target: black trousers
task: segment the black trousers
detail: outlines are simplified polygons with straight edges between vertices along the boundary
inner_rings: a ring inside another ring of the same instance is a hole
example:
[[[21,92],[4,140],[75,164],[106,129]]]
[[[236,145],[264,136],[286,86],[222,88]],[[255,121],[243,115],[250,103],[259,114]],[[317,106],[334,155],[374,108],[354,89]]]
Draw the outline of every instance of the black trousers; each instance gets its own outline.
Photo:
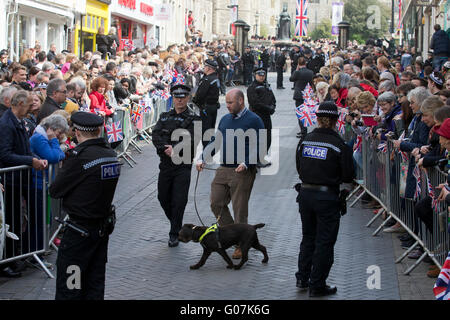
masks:
[[[271,135],[272,125],[271,116],[269,115],[256,112],[255,113],[262,119],[264,126],[264,127],[267,131],[267,141],[266,139],[267,145],[267,151],[266,149],[267,153],[269,149],[270,149],[272,140],[272,133]]]
[[[298,120],[299,128],[300,128],[300,132],[304,138],[306,136],[308,132],[308,128],[304,126],[300,120]],[[298,100],[295,100],[296,104],[296,107],[298,107],[304,103],[304,100],[302,99]]]
[[[340,219],[338,193],[315,191],[302,189],[297,199],[302,223],[302,241],[300,247],[300,252],[298,258],[298,271],[296,275],[297,280],[309,282],[311,288],[322,288],[326,286],[326,280],[334,261],[334,246],[336,242],[339,229]]]
[[[215,129],[217,117],[217,113],[218,107],[221,105],[208,105],[204,107],[204,109],[200,112],[202,123],[202,137],[206,131],[210,129]],[[202,141],[203,145],[204,149],[209,142],[209,141]]]
[[[56,289],[55,300],[103,300],[105,288],[105,277],[107,258],[107,251],[109,239],[109,235],[100,236],[100,223],[88,224],[82,224],[76,223],[85,229],[89,232],[89,237],[82,237],[81,234],[69,228],[66,228],[58,250],[57,263],[57,270]]]
[[[182,165],[178,166],[165,164],[161,163],[159,167],[160,168],[160,172],[158,180],[158,199],[164,211],[166,216],[169,220],[171,225],[169,235],[172,236],[177,236],[181,228],[185,209],[187,203],[191,177],[191,166]]]
[[[245,65],[244,68],[244,85],[248,86],[249,85],[251,84],[253,80],[252,77],[253,69],[253,65]]]
[[[283,87],[283,69],[281,68],[276,68],[277,76],[277,88],[279,88]]]
[[[415,220],[414,226],[414,230],[413,230],[415,234],[418,234],[420,228],[419,219],[423,221],[425,225],[429,232],[433,233],[433,219],[432,198],[428,196],[423,199],[417,202],[414,207],[414,217],[415,215],[414,222]]]
[[[226,80],[226,76],[228,71],[227,69],[222,69],[224,70],[219,70],[218,76],[219,75],[220,86],[220,90],[221,94],[226,94],[226,88],[225,84]]]

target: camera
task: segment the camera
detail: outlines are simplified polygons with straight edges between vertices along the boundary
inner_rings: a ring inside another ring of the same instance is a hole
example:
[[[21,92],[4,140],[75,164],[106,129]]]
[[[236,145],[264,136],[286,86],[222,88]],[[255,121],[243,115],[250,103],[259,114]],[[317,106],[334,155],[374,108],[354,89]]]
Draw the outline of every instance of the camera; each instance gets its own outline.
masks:
[[[359,120],[357,120],[356,122],[355,120],[355,125],[358,126],[364,126],[364,122]]]
[[[359,115],[358,114],[354,112],[353,112],[349,114],[350,117],[355,118]]]

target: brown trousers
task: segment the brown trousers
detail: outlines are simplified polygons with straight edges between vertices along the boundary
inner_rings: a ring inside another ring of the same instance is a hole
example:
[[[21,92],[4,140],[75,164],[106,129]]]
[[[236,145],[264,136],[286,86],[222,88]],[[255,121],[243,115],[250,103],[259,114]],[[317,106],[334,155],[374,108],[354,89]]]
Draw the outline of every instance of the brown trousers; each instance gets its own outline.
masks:
[[[256,174],[256,168],[250,168],[240,173],[236,173],[234,168],[219,167],[217,171],[214,179],[211,185],[211,194],[210,198],[211,204],[211,208],[216,218],[220,218],[218,222],[222,226],[237,223],[248,223],[248,205]],[[231,200],[234,214],[234,220],[231,214],[228,205]]]

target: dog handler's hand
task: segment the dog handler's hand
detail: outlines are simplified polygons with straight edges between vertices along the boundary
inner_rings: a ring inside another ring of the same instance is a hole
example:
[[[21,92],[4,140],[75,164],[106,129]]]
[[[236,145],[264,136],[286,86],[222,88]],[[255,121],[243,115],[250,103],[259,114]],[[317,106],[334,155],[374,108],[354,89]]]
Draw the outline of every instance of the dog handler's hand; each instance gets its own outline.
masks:
[[[197,170],[197,171],[202,172],[205,165],[201,160],[199,161],[198,161],[196,166]]]

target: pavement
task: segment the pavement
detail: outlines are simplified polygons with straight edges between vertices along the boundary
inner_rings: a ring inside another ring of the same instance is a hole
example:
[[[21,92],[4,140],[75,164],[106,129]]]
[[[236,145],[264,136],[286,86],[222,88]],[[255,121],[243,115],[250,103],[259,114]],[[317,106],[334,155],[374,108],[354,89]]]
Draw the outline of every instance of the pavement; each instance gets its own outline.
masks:
[[[298,141],[296,135],[298,128],[290,86],[285,73],[285,90],[274,90],[277,100],[277,110],[273,118],[273,126],[279,133],[279,153],[279,171],[273,175],[257,175],[249,205],[249,224],[265,223],[265,227],[257,231],[260,242],[267,248],[269,259],[268,264],[261,264],[262,254],[252,248],[249,253],[249,260],[240,271],[228,270],[224,261],[218,254],[213,253],[200,270],[190,270],[189,266],[197,262],[202,254],[201,246],[195,243],[181,244],[175,248],[167,247],[169,224],[157,199],[158,158],[153,146],[141,142],[143,153],[132,152],[138,163],[133,169],[124,164],[115,197],[118,219],[115,230],[110,239],[106,277],[105,299],[120,300],[309,300],[308,293],[297,292],[295,275],[301,236],[301,223],[294,186],[298,181],[295,164],[295,152]],[[377,221],[370,228],[364,227],[373,215],[372,210],[362,210],[357,203],[341,220],[339,235],[335,248],[335,260],[327,282],[338,287],[337,295],[319,299],[328,300],[434,300],[432,291],[435,280],[425,277],[429,264],[423,263],[408,276],[402,275],[412,260],[406,259],[401,263],[395,265],[395,259],[403,253],[397,236],[381,232],[376,238],[371,235],[381,221]],[[19,279],[0,278],[0,299],[54,300],[55,280],[49,278],[40,270],[28,268]],[[216,221],[209,207],[210,184],[214,176],[214,170],[201,172],[196,196],[200,215],[205,224],[210,225]],[[184,223],[200,224],[194,208],[194,190],[197,173],[193,168],[188,204],[185,212]],[[222,96],[218,119],[227,112]],[[272,88],[276,87],[276,75],[270,72],[269,77]],[[49,262],[56,261],[56,252],[46,257]]]

